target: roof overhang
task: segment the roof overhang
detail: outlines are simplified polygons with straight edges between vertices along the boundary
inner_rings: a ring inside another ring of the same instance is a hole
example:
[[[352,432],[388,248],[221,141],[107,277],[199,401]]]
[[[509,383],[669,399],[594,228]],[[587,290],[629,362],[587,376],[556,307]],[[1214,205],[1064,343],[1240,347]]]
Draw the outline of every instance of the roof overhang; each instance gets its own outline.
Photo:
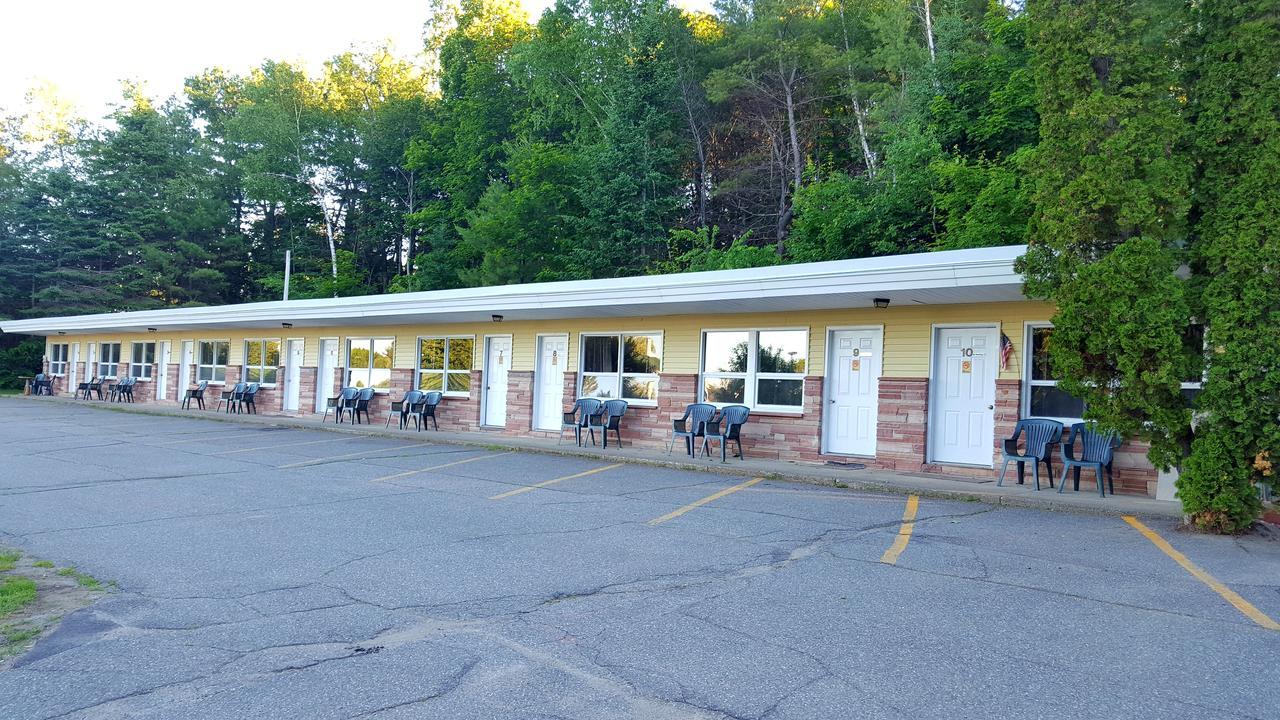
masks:
[[[219,328],[278,328],[283,321],[297,328],[349,325],[441,324],[488,321],[494,313],[508,320],[542,320],[594,317],[631,317],[684,314],[782,312],[867,307],[877,298],[889,298],[892,307],[919,304],[952,304],[1023,301],[1022,278],[1014,269],[1014,261],[1025,252],[1025,246],[1009,246],[720,271],[487,287],[397,294],[268,302],[0,321],[2,332],[37,335],[188,330]]]

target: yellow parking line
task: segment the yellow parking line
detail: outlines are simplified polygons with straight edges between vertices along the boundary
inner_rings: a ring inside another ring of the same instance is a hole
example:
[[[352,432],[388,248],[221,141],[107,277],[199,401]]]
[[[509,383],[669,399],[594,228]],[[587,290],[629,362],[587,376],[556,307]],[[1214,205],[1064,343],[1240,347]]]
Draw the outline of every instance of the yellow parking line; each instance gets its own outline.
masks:
[[[583,477],[616,468],[622,466],[623,463],[613,464],[542,482],[527,486],[523,486],[497,495],[491,496],[489,500],[499,500],[568,480]]]
[[[722,490],[688,504],[660,517],[648,521],[648,525],[653,526],[671,520],[701,506],[762,482],[763,478],[757,477],[731,487]]]
[[[891,565],[895,564],[909,543],[918,509],[919,499],[917,495],[910,495],[906,503],[901,526],[893,543],[881,557],[880,562]]]
[[[267,450],[285,448],[334,442],[347,441],[359,439],[359,435],[350,437],[330,438],[312,441],[287,443],[265,446],[260,446],[248,448],[242,448],[217,452],[211,455],[224,455],[242,453],[263,450]]]
[[[1192,575],[1215,591],[1236,609],[1258,625],[1267,629],[1280,631],[1280,625],[1239,595],[1194,563],[1173,547],[1159,535],[1133,516],[1123,516],[1123,520],[1144,536],[1153,544],[1185,569]]]
[[[369,482],[383,482],[401,478],[421,473],[450,467],[481,460],[512,454],[512,451],[473,457],[442,464],[406,471],[373,479]]]
[[[404,450],[436,444],[433,442],[425,442],[416,444],[396,446],[374,450],[368,450],[342,455],[319,458],[278,466],[275,467],[278,469],[287,469],[319,464],[331,461],[355,458],[361,458],[370,454],[398,450]]]

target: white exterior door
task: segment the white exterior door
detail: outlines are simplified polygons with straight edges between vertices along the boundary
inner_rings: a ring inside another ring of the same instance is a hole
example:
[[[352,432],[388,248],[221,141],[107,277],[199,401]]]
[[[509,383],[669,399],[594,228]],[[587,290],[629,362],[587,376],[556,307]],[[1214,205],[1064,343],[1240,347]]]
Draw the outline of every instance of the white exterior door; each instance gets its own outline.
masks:
[[[304,341],[300,339],[292,339],[287,341],[286,365],[284,376],[284,386],[283,409],[287,412],[298,412],[300,399],[301,372],[304,350]]]
[[[539,358],[536,373],[536,392],[535,403],[537,407],[535,429],[546,430],[559,430],[562,421],[565,365],[567,359],[568,335],[553,335],[538,338]]]
[[[171,361],[171,341],[163,341],[160,345],[157,383],[156,400],[166,400],[168,397],[168,387],[167,374],[168,366]]]
[[[882,331],[878,329],[836,330],[830,332],[827,383],[827,413],[823,420],[826,431],[826,453],[874,456],[876,451],[878,402],[878,385],[882,363]]]
[[[86,343],[86,373],[87,377],[86,380],[90,381],[98,377],[98,368],[96,362],[96,353],[97,345],[94,343]]]
[[[328,398],[334,397],[333,386],[333,375],[337,365],[338,343],[336,338],[320,339],[316,386],[316,412],[324,413]]]
[[[484,375],[484,413],[483,424],[490,426],[505,426],[506,419],[508,372],[510,366],[512,339],[508,337],[491,337],[486,339],[487,348]]]
[[[68,379],[66,387],[68,392],[74,393],[78,385],[78,366],[80,359],[80,342],[71,343],[70,352],[70,361],[68,369]]]
[[[994,409],[998,348],[998,329],[988,328],[940,328],[935,331],[933,376],[928,434],[933,462],[992,466],[994,447]]]
[[[182,341],[177,393],[180,395],[185,395],[185,391],[192,385],[191,371],[194,360],[194,354],[193,341]]]

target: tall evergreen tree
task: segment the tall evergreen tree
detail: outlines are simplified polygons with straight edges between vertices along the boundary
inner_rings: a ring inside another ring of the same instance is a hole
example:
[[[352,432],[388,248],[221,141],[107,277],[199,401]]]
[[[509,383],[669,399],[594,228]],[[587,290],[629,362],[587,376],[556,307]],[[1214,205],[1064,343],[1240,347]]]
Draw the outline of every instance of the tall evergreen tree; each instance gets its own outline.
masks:
[[[1207,0],[1197,5],[1197,26],[1200,30],[1193,99],[1199,171],[1194,202],[1197,213],[1195,267],[1204,282],[1198,309],[1206,325],[1206,378],[1198,400],[1199,420],[1191,454],[1178,481],[1178,493],[1186,511],[1200,528],[1231,533],[1248,527],[1259,513],[1257,482],[1275,482],[1280,456],[1280,366],[1275,350],[1280,333],[1280,196],[1274,186],[1280,174],[1280,20],[1274,0]]]
[[[1029,4],[1041,126],[1034,168],[1036,189],[1029,250],[1022,263],[1028,295],[1051,299],[1056,306],[1050,355],[1062,387],[1085,401],[1085,416],[1127,436],[1150,440],[1150,459],[1161,468],[1178,462],[1188,440],[1190,416],[1180,391],[1189,363],[1183,340],[1191,317],[1184,284],[1178,273],[1189,204],[1191,162],[1185,150],[1185,123],[1179,96],[1176,49],[1187,32],[1183,5],[1173,0],[1116,3],[1102,0],[1040,0]]]

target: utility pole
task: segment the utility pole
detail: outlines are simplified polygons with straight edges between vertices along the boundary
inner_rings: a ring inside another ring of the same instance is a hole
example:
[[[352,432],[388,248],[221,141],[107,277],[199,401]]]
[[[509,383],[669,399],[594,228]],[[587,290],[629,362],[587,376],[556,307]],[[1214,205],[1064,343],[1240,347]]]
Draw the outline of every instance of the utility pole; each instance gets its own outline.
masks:
[[[284,274],[283,295],[283,300],[288,302],[289,298],[290,283],[291,273],[291,250],[286,250]]]

